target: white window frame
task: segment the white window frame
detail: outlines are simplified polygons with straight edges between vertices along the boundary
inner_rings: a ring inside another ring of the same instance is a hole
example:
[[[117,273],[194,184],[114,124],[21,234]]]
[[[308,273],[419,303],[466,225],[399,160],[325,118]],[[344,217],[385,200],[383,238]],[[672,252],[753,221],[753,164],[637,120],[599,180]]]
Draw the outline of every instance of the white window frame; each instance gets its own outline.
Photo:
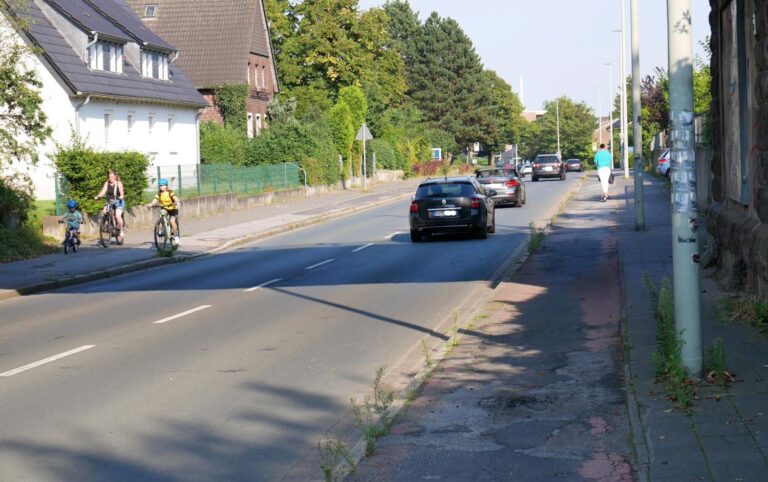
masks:
[[[153,113],[149,113],[148,116],[148,133],[150,137],[153,135],[154,128],[155,124],[155,114]]]
[[[88,67],[92,70],[106,71],[116,73],[123,73],[123,45],[109,42],[98,41],[89,46],[88,53]],[[107,58],[105,58],[104,51],[107,50]]]
[[[112,118],[113,114],[112,110],[104,110],[104,144],[105,148],[109,146],[110,136],[110,130],[112,122]]]
[[[131,111],[129,111],[126,118],[127,124],[127,132],[129,136],[132,132],[134,127],[135,119],[135,112]]]
[[[157,5],[153,4],[149,4],[144,6],[143,14],[143,18],[147,18],[152,19],[156,18],[157,14]]]
[[[175,115],[173,114],[169,114],[168,117],[168,135],[172,134],[173,131],[175,126],[176,120]]]
[[[255,133],[257,136],[260,135],[263,128],[262,123],[262,115],[260,114],[256,114],[254,119]]]
[[[249,138],[253,138],[254,134],[254,114],[248,111],[247,116],[247,137]]]
[[[261,72],[261,79],[262,89],[265,89],[265,91],[267,86],[266,77],[266,66],[264,65],[262,65]]]

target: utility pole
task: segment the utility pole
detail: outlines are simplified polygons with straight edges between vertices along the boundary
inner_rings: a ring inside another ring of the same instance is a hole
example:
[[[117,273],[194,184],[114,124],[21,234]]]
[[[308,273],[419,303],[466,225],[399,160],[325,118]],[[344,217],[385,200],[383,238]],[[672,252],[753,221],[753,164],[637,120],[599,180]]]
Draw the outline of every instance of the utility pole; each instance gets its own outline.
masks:
[[[632,64],[633,133],[634,159],[634,178],[635,210],[636,230],[645,230],[644,197],[644,163],[643,156],[640,83],[639,14],[639,0],[630,0],[631,32]]]
[[[556,108],[557,130],[557,152],[559,158],[562,159],[561,153],[560,136],[560,128],[559,107],[559,99],[556,99]]]
[[[597,86],[598,90],[598,134],[599,132],[598,149],[603,142],[602,114],[602,97],[601,86],[599,85]]]
[[[604,65],[608,66],[609,76],[609,94],[611,101],[609,117],[610,127],[609,125],[610,137],[610,142],[609,140],[612,165],[612,169],[616,168],[615,167],[614,153],[613,130],[613,125],[614,121],[613,116],[613,109],[612,102],[613,98],[612,83],[612,64],[609,62]]]
[[[621,54],[620,58],[621,64],[621,149],[622,161],[624,169],[624,178],[629,180],[628,150],[627,133],[628,128],[627,123],[627,103],[626,80],[626,44],[625,33],[626,27],[625,4],[625,0],[621,0]]]
[[[694,115],[691,16],[691,0],[667,0],[669,76],[672,197],[672,239],[675,318],[675,329],[682,343],[681,356],[683,364],[691,377],[700,377],[702,368],[701,321],[700,314],[700,270],[698,262],[698,241],[697,230],[699,225],[696,194],[694,139]]]

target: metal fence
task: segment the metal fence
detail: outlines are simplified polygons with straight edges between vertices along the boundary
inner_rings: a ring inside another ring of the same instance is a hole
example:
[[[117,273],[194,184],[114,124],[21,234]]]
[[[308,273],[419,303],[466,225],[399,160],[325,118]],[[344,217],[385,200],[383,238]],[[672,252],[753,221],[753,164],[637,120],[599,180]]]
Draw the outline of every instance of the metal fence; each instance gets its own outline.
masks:
[[[302,186],[302,176],[298,163],[284,163],[282,164],[267,164],[239,167],[228,164],[201,164],[166,166],[159,166],[150,170],[148,174],[148,185],[143,199],[148,203],[156,193],[159,179],[163,178],[168,179],[169,185],[180,198],[186,198],[227,193],[248,194],[289,189]],[[56,212],[59,216],[66,211],[65,206],[68,199],[67,181],[62,175],[56,175]]]
[[[301,186],[301,175],[297,162],[271,165],[265,164],[254,166],[235,167],[230,164],[208,164],[165,166],[158,166],[150,174],[148,192],[156,192],[158,180],[162,178],[168,179],[170,186],[180,198],[227,193],[249,194],[267,191],[291,189]]]

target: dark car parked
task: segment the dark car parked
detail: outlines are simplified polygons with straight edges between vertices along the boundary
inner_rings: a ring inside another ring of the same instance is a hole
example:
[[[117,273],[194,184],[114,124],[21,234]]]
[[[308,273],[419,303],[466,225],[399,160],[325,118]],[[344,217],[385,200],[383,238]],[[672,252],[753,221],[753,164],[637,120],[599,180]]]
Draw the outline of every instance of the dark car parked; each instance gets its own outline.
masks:
[[[581,160],[580,159],[572,158],[574,159],[570,159],[566,160],[566,171],[570,171],[583,172],[583,165]]]
[[[533,165],[532,180],[537,183],[540,178],[558,178],[561,180],[566,180],[566,164],[555,154],[544,154],[536,156]]]
[[[475,170],[475,175],[479,183],[487,190],[494,190],[497,194],[491,198],[497,206],[506,204],[520,207],[526,203],[526,196],[524,183],[514,168],[501,169],[499,168],[484,168]]]
[[[467,232],[485,240],[488,233],[495,233],[495,215],[494,204],[491,198],[498,193],[492,190],[488,191],[473,177],[447,177],[443,179],[428,179],[420,184],[412,201],[409,216],[411,241],[420,242],[424,236],[430,236],[434,233]]]

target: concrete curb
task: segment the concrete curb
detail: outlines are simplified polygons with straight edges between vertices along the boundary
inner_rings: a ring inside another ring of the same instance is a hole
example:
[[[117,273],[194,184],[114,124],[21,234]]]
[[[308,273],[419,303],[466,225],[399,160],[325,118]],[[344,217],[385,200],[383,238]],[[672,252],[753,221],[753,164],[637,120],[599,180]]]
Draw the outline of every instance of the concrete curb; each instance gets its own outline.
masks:
[[[15,289],[0,290],[0,301],[86,283],[114,277],[134,272],[174,263],[189,261],[228,250],[238,246],[277,235],[318,224],[348,215],[389,204],[411,196],[411,194],[399,194],[384,200],[372,202],[364,205],[341,209],[302,221],[281,226],[262,232],[247,235],[227,241],[221,245],[202,252],[175,256],[166,258],[155,258],[124,264],[111,269],[95,271],[91,273],[33,284]]]

